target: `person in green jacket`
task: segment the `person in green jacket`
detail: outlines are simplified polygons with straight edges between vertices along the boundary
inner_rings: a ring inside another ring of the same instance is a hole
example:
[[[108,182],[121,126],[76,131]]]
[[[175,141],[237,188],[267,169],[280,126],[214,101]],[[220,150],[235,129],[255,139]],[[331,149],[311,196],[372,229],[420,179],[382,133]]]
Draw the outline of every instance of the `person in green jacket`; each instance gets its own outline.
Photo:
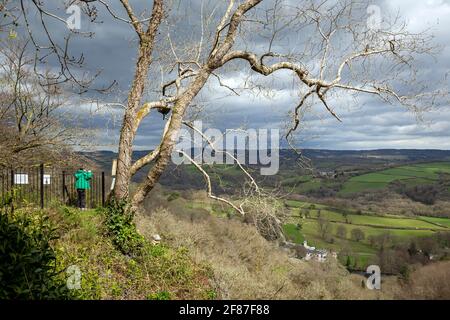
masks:
[[[81,168],[74,174],[75,180],[75,187],[77,190],[77,205],[79,209],[84,210],[86,209],[86,190],[90,190],[90,180],[92,179],[93,175],[91,171],[87,171],[82,168]]]

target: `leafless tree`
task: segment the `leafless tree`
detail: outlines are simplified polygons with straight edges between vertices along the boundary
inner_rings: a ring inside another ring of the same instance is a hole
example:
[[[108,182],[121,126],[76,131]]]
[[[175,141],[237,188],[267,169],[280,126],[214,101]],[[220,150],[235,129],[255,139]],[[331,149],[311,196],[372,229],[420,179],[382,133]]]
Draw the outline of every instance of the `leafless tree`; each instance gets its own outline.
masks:
[[[1,164],[9,166],[13,165],[36,164],[36,161],[53,162],[68,161],[68,156],[72,155],[71,146],[79,144],[82,138],[82,131],[76,123],[76,118],[71,110],[66,110],[65,101],[67,97],[59,85],[48,86],[42,87],[33,70],[33,58],[27,54],[27,43],[19,41],[19,39],[9,39],[1,42],[0,57],[2,64],[0,68],[0,128],[1,132],[0,141]],[[46,72],[50,77],[52,73]]]
[[[264,93],[271,84],[264,81],[276,73],[291,73],[299,97],[291,111],[291,123],[285,135],[290,144],[301,123],[301,114],[315,104],[322,105],[337,121],[342,121],[333,105],[343,96],[356,98],[363,95],[373,96],[396,106],[402,106],[417,113],[438,104],[441,97],[448,94],[436,85],[422,81],[416,67],[418,58],[436,52],[429,33],[411,33],[398,16],[386,17],[375,29],[367,24],[367,9],[370,1],[348,0],[343,1],[327,0],[320,1],[258,0],[199,1],[198,31],[184,37],[183,18],[175,9],[178,1],[160,0],[149,1],[140,13],[129,0],[118,0],[115,6],[104,0],[92,1],[70,1],[82,6],[86,14],[95,20],[96,15],[95,4],[109,12],[114,19],[131,27],[135,32],[137,43],[137,58],[133,80],[126,100],[120,137],[116,183],[113,195],[118,200],[131,200],[134,208],[138,208],[148,194],[153,188],[168,165],[186,116],[209,82],[215,81],[233,94],[239,94],[239,89],[227,84],[224,78],[230,70],[249,70],[248,76],[243,75],[243,82],[250,85],[240,88]],[[158,147],[141,159],[132,163],[133,143],[140,125],[153,109],[169,115]],[[61,74],[64,79],[75,79],[70,67],[81,61],[68,58],[67,46],[54,43],[50,30],[44,29],[48,39],[47,54],[57,56],[61,64]],[[31,0],[45,28],[47,18],[65,23],[64,19],[49,11],[44,1]],[[128,194],[132,175],[151,163],[150,170],[134,195]],[[298,44],[284,47],[280,41],[289,31],[299,35]],[[76,80],[83,89],[91,83]],[[21,3],[25,17],[27,10],[22,0]],[[195,166],[204,174],[200,162]],[[33,32],[26,21],[31,37]],[[33,41],[42,51],[43,46]]]
[[[345,226],[344,225],[340,225],[337,227],[336,234],[337,236],[342,239],[346,239],[347,235],[347,230]]]
[[[351,235],[352,240],[357,241],[357,242],[361,241],[365,239],[365,235],[363,231],[361,229],[357,228],[353,229],[352,228]]]
[[[11,32],[11,35],[15,34],[14,33],[14,28],[17,24],[18,15],[19,9],[17,5],[14,1],[8,0],[0,0],[0,32],[4,32],[7,31]]]
[[[321,217],[319,217],[317,221],[317,223],[319,234],[320,235],[322,239],[326,239],[330,238],[332,231],[332,224],[327,220]]]
[[[283,234],[282,226],[287,220],[288,216],[287,212],[276,194],[256,194],[254,195],[244,195],[245,203],[243,206],[244,212],[244,221],[253,225],[264,238],[270,241],[280,240],[281,241],[285,241],[284,232]]]

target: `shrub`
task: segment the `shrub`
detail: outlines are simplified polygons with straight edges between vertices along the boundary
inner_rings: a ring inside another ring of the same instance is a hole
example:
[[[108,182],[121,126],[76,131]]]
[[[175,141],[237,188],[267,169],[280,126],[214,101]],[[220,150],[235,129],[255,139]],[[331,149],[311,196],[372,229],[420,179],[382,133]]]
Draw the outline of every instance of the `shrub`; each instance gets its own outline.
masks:
[[[347,237],[347,230],[345,226],[344,225],[340,225],[337,227],[336,234],[339,238],[344,239]]]
[[[162,292],[153,293],[148,295],[147,298],[149,300],[169,300],[171,299],[171,295],[170,292],[164,291],[160,291]]]
[[[357,241],[357,242],[361,241],[365,239],[365,235],[363,231],[361,229],[357,228],[356,228],[351,231],[351,236],[352,240]]]
[[[266,197],[252,197],[247,199],[246,210],[246,214],[244,218],[245,222],[255,226],[258,231],[266,240],[271,241],[279,240],[284,238],[282,227],[282,222],[286,217],[284,206],[273,198],[268,196]]]
[[[138,227],[147,237],[156,232],[162,235],[163,239],[171,246],[185,246],[193,253],[196,261],[209,264],[214,274],[214,278],[209,282],[215,294],[207,293],[206,298],[225,299],[314,299],[325,298],[349,299],[363,296],[367,292],[354,287],[344,268],[340,267],[337,262],[328,261],[324,264],[314,263],[307,263],[294,259],[290,259],[288,254],[276,244],[266,241],[253,225],[243,223],[237,219],[227,219],[214,216],[207,217],[203,220],[192,223],[167,210],[157,209],[146,215],[140,215],[137,220]],[[296,254],[302,255],[302,251],[300,247]],[[149,292],[158,292],[163,291],[160,289]],[[295,230],[295,224],[291,224],[292,229]]]
[[[419,268],[411,274],[403,292],[401,290],[401,298],[415,299],[444,300],[450,299],[450,261],[442,261],[444,262],[439,262]]]
[[[167,201],[170,202],[176,200],[176,199],[180,198],[180,194],[177,192],[173,192],[168,196]]]
[[[430,185],[418,185],[420,186],[415,186],[406,190],[405,193],[411,200],[422,203],[426,205],[434,205],[437,199],[439,192],[436,186]]]
[[[333,225],[327,220],[321,217],[319,217],[317,221],[317,223],[319,234],[322,239],[326,240],[328,235],[329,235],[332,233]]]
[[[114,244],[123,254],[138,255],[144,244],[144,238],[137,232],[136,227],[133,221],[134,214],[129,208],[126,202],[118,202],[112,201],[104,210],[105,216],[105,223],[108,233],[112,238]]]
[[[55,231],[46,215],[41,212],[17,211],[13,213],[3,208],[0,214],[0,280],[1,284],[0,291],[0,299],[64,299],[70,296],[64,281],[57,276],[55,252],[50,245],[50,241],[57,239]]]

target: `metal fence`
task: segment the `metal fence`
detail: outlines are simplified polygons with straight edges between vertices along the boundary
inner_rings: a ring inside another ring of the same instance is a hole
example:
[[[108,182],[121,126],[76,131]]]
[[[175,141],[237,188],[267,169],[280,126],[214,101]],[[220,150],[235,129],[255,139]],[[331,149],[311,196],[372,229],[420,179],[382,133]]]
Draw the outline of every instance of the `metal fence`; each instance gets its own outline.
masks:
[[[14,190],[15,199],[18,206],[28,203],[39,205],[42,208],[48,207],[52,203],[63,203],[67,205],[76,205],[77,191],[75,188],[75,182],[74,171],[48,167],[41,165],[32,167],[7,169],[7,168],[0,169],[0,196],[3,199]],[[111,184],[111,176],[106,176],[104,172],[93,172],[93,177],[90,183],[90,188],[86,193],[86,207],[93,208],[104,206]]]

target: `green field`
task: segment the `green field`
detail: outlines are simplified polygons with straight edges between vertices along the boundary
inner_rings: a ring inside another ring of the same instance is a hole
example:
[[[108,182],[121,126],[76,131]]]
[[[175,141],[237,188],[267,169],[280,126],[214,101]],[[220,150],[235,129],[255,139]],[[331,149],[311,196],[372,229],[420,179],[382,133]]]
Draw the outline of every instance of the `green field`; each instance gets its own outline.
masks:
[[[412,218],[393,215],[378,216],[366,214],[356,214],[352,212],[347,212],[321,205],[291,200],[287,200],[286,203],[291,212],[291,217],[289,223],[284,226],[285,235],[290,240],[296,243],[301,243],[306,239],[309,245],[339,252],[344,249],[351,251],[353,261],[356,260],[357,265],[361,267],[369,263],[374,259],[377,250],[370,245],[370,237],[382,235],[387,233],[392,236],[395,242],[403,242],[414,238],[430,236],[439,231],[450,231],[450,219],[443,218],[423,217],[416,217]],[[318,223],[319,217],[330,222],[331,226],[331,230],[328,235],[334,239],[331,243],[321,238],[319,234]],[[351,231],[357,228],[362,230],[365,236],[364,240],[358,242],[351,240]],[[339,225],[345,226],[347,233],[346,238],[339,238],[336,233]],[[301,228],[296,227],[300,224]]]
[[[443,218],[427,217],[422,217],[419,219],[435,224],[449,228],[450,228],[450,219]]]
[[[427,184],[431,184],[437,181],[439,177],[439,174],[444,173],[450,174],[450,162],[443,162],[441,163],[432,163],[422,164],[403,166],[382,171],[362,175],[351,178],[344,184],[340,192],[346,194],[358,192],[366,190],[371,190],[384,189],[391,183],[395,181],[400,181],[410,186]]]
[[[283,227],[283,231],[286,236],[287,237],[292,241],[295,243],[303,243],[304,239],[305,239],[302,233],[298,230],[296,225],[294,224],[285,224]]]

